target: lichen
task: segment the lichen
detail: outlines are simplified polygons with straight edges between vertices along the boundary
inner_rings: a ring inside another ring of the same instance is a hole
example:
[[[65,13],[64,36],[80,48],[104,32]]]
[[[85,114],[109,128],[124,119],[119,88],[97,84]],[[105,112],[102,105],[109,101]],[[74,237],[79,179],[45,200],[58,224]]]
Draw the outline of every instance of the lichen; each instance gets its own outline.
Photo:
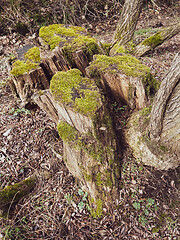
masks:
[[[97,88],[92,80],[88,78],[83,77],[81,73],[78,69],[72,69],[66,72],[57,72],[53,77],[51,81],[50,88],[56,100],[62,103],[71,107],[76,111],[88,116],[92,116],[96,111],[98,107],[100,98],[101,96],[97,89]]]
[[[57,128],[59,135],[64,142],[71,142],[75,140],[76,140],[78,133],[78,132],[74,127],[69,124],[65,122],[61,121],[62,122],[58,123]]]
[[[29,60],[32,60],[34,62],[40,62],[41,58],[40,57],[40,51],[38,47],[32,47],[34,48],[30,48],[24,55],[25,58]]]
[[[38,64],[29,60],[25,61],[23,61],[17,60],[17,61],[13,63],[11,72],[10,72],[13,76],[17,77],[24,74],[25,73],[29,73],[30,70],[35,69],[38,67]]]
[[[114,72],[110,70],[117,69],[122,72],[129,76],[135,76],[133,77],[140,76],[146,76],[148,72],[149,74],[150,72],[150,68],[145,65],[141,64],[139,60],[134,57],[130,55],[126,54],[127,55],[119,56],[114,56],[112,57],[104,55],[95,55],[95,60],[91,63],[89,69],[90,69],[90,73],[91,75],[91,70],[92,68],[92,72],[94,67],[98,69],[98,71],[105,72],[109,72],[109,71],[113,73]],[[117,71],[113,71],[116,73],[117,73]]]

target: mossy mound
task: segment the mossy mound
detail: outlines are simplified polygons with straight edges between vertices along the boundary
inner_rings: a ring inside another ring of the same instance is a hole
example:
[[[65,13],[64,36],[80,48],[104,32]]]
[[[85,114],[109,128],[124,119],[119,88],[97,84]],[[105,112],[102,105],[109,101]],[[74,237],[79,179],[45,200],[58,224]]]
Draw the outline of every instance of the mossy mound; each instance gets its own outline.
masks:
[[[77,69],[72,69],[66,72],[57,72],[53,77],[51,81],[50,88],[56,100],[76,110],[76,111],[88,116],[93,115],[98,107],[99,99],[100,101],[101,96],[95,84],[94,84],[93,80],[83,77],[81,72]]]
[[[13,63],[11,72],[10,72],[13,76],[17,77],[26,73],[29,73],[30,70],[35,69],[39,66],[39,62],[41,61],[40,55],[40,51],[38,47],[32,47],[34,48],[30,48],[24,55],[25,59],[28,59],[25,61],[17,60],[17,61]]]
[[[17,61],[13,63],[12,68],[13,69],[9,72],[14,76],[17,77],[24,74],[29,72],[30,70],[35,69],[38,67],[38,63],[32,62],[34,61],[26,60],[28,61],[23,61],[17,60]]]
[[[32,47],[34,48],[30,48],[24,55],[25,58],[34,62],[40,62],[41,58],[40,57],[40,51],[38,47]]]
[[[47,45],[49,45],[51,50],[53,50],[57,45],[58,47],[59,42],[66,42],[67,38],[70,37],[77,37],[79,33],[86,33],[86,31],[84,28],[75,26],[70,26],[72,27],[67,28],[62,24],[52,24],[54,25],[45,26],[41,27],[39,33],[39,37],[45,41],[43,42]]]
[[[139,60],[131,55],[127,54],[123,54],[125,55],[108,56],[104,55],[95,55],[94,61],[90,63],[90,66],[88,67],[89,75],[92,77],[96,77],[100,73],[109,73],[114,74],[121,73],[126,75],[129,76],[141,78],[146,92],[146,95],[149,96],[153,95],[158,89],[160,85],[160,83],[152,76],[150,68],[143,64],[141,64]]]
[[[116,73],[117,71],[118,70],[127,75],[130,76],[136,77],[145,76],[148,74],[146,73],[150,73],[150,68],[145,65],[141,64],[139,60],[134,57],[130,55],[126,54],[127,55],[119,56],[112,56],[114,57],[103,55],[97,55],[95,56],[95,60],[91,63],[89,69],[93,69],[95,67],[99,70],[97,71],[106,72]],[[111,71],[110,69],[111,67]]]
[[[50,49],[51,50],[52,50],[57,46],[61,46],[64,57],[65,57],[72,67],[76,67],[76,66],[73,59],[72,53],[80,49],[85,53],[89,61],[92,61],[92,58],[94,54],[100,54],[101,52],[100,48],[95,38],[90,37],[90,36],[86,31],[85,29],[81,27],[73,26],[65,27],[64,25],[60,24],[56,24],[47,26],[41,28],[39,32],[39,36],[43,41],[44,45],[49,45]]]

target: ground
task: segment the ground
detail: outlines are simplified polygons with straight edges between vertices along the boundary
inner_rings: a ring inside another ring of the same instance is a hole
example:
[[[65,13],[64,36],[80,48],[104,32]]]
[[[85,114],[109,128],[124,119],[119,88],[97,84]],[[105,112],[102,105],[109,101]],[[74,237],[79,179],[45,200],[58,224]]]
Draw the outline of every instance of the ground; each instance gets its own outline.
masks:
[[[14,209],[9,211],[8,219],[0,221],[0,239],[113,239],[180,239],[180,232],[178,228],[179,200],[178,196],[179,182],[179,169],[164,171],[159,171],[136,162],[128,146],[124,146],[126,150],[122,167],[122,176],[120,193],[120,199],[112,209],[104,209],[104,215],[99,219],[92,219],[86,195],[78,186],[75,180],[64,165],[62,155],[63,148],[62,141],[59,137],[55,125],[43,111],[36,107],[30,110],[21,108],[11,92],[10,88],[6,82],[9,78],[7,61],[9,57],[13,58],[16,49],[32,42],[31,37],[23,37],[15,33],[8,36],[1,37],[3,44],[0,57],[0,139],[0,190],[9,184],[16,183],[38,171],[48,173],[41,176],[39,173],[39,180],[34,192],[19,202]],[[165,72],[169,67],[180,46],[180,36],[177,35],[152,52],[142,58],[144,64],[148,65],[157,79],[161,80]],[[151,8],[144,9],[139,21],[135,35],[136,42],[151,34],[160,26],[164,26],[177,21],[176,8],[168,8],[162,7],[158,13]],[[93,35],[99,39],[109,42],[112,37],[117,18],[108,19],[109,23],[92,23],[94,28],[90,28]],[[127,109],[114,103],[114,110],[116,114],[117,128],[121,131],[126,123]]]

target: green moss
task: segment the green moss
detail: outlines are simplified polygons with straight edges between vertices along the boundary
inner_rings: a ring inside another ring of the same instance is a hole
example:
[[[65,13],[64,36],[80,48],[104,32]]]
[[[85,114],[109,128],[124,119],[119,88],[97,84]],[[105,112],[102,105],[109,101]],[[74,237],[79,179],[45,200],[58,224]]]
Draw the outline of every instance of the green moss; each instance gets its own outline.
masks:
[[[98,218],[102,216],[103,214],[103,204],[101,199],[97,199],[95,203],[96,208],[95,209],[91,209],[91,214],[93,218]]]
[[[0,190],[0,207],[3,208],[4,206],[9,204],[13,202],[14,203],[18,202],[20,199],[21,198],[30,192],[33,188],[35,184],[36,179],[34,178],[36,177],[31,177],[29,178],[24,180],[20,182],[10,186],[5,187],[4,189]]]
[[[146,76],[143,79],[143,83],[145,90],[147,96],[154,96],[154,95],[159,88],[160,86],[160,81],[156,80],[149,71]]]
[[[62,103],[71,107],[76,111],[86,115],[88,116],[92,116],[95,112],[97,109],[99,104],[99,100],[101,96],[99,92],[98,93],[97,88],[94,83],[93,80],[86,78],[82,77],[82,76],[81,72],[77,69],[72,69],[66,72],[57,72],[53,77],[51,81],[50,87],[51,91],[57,100]]]
[[[23,75],[24,73],[28,73],[30,70],[35,69],[38,67],[38,64],[33,62],[29,60],[25,61],[27,62],[23,61],[17,60],[19,61],[14,62],[12,66],[13,67],[10,73],[14,76],[16,77],[20,75]]]
[[[61,24],[52,24],[54,25],[44,26],[42,27],[39,32],[39,36],[43,39],[45,44],[49,45],[51,50],[52,50],[57,46],[58,46],[60,42],[66,42],[66,38],[69,37],[77,37],[79,33],[83,32],[83,33],[87,31],[85,29],[80,27],[72,26],[68,28]]]
[[[92,61],[93,55],[101,53],[100,47],[98,45],[96,39],[92,38],[88,36],[81,35],[77,35],[79,36],[73,38],[71,41],[64,44],[65,45],[62,49],[64,56],[71,65],[72,66],[74,67],[75,65],[73,61],[73,57],[72,53],[79,49],[83,50],[83,51],[86,55],[89,61]]]
[[[151,48],[155,48],[156,46],[161,44],[162,42],[163,44],[163,38],[161,36],[161,32],[159,32],[154,35],[144,40],[141,44],[141,45],[150,46]]]
[[[109,55],[111,44],[107,43],[100,43],[102,48],[103,48],[104,51],[106,55]]]
[[[111,177],[111,173],[107,170],[105,172],[105,181],[104,181],[106,186],[110,187],[111,189],[113,185]]]
[[[101,180],[101,173],[99,172],[96,176],[96,185],[98,186],[102,186],[100,185],[104,182]]]
[[[123,54],[128,53],[128,49],[127,51],[126,49],[123,45],[121,46],[120,47],[118,43],[116,43],[113,47],[113,54]]]
[[[148,106],[150,107],[143,108],[143,110],[141,112],[142,116],[146,116],[150,114],[151,112],[152,106]]]
[[[93,70],[94,67],[98,69],[98,71],[104,72],[108,72],[114,68],[115,69],[117,69],[122,72],[129,76],[135,76],[133,77],[140,76],[146,76],[148,72],[149,74],[150,72],[150,68],[149,68],[145,65],[141,64],[139,60],[132,56],[127,54],[128,55],[109,57],[111,56],[101,55],[96,55],[96,56],[95,60],[91,63],[89,68],[90,70],[90,75],[91,73],[91,69]]]
[[[69,124],[65,122],[61,121],[62,122],[58,123],[57,128],[59,135],[64,142],[71,142],[75,140],[76,140],[78,133],[78,131],[73,127]]]
[[[25,58],[33,61],[34,62],[40,62],[41,58],[40,57],[40,51],[38,47],[32,47],[34,48],[30,48],[24,55]]]

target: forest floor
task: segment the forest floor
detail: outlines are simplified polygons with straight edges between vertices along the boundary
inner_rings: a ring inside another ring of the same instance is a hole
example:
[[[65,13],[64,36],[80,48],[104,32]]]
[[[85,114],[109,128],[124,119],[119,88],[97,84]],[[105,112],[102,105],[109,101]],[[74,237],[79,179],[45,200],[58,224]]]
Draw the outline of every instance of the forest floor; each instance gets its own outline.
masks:
[[[0,190],[6,186],[20,181],[36,172],[43,172],[47,174],[39,174],[38,182],[33,193],[19,202],[13,209],[9,209],[8,219],[0,219],[0,239],[70,239],[74,240],[85,239],[118,239],[137,239],[141,240],[160,239],[180,239],[179,221],[178,217],[179,213],[179,169],[164,171],[156,170],[136,162],[128,148],[124,156],[122,171],[121,189],[119,193],[119,200],[113,208],[108,210],[104,209],[104,215],[99,219],[93,219],[90,213],[86,194],[79,188],[74,178],[69,172],[63,162],[63,144],[57,133],[55,125],[44,112],[37,107],[30,110],[22,108],[14,97],[7,83],[9,78],[7,60],[17,54],[17,49],[33,42],[30,36],[23,37],[15,33],[1,37],[3,45],[0,49]],[[156,32],[159,27],[166,26],[178,21],[177,13],[177,7],[171,8],[162,7],[159,11],[150,8],[144,9],[139,20],[135,36],[136,43]],[[150,67],[155,77],[161,81],[165,73],[170,66],[173,58],[180,48],[180,35],[177,35],[141,59],[146,64]],[[102,41],[110,42],[112,38],[114,29],[118,18],[112,18],[106,22],[92,23],[93,27],[89,30],[94,36]],[[125,124],[121,122],[124,111],[116,106],[117,120],[120,126]]]

